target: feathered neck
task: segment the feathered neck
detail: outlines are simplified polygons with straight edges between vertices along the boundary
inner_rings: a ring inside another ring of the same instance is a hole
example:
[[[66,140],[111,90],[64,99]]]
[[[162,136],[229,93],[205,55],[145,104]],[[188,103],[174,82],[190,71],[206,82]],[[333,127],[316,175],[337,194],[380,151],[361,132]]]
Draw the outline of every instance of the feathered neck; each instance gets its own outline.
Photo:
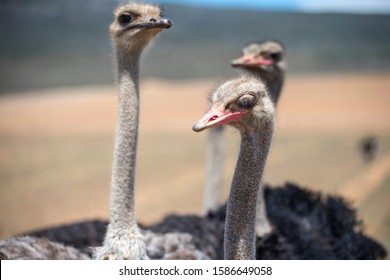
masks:
[[[227,209],[225,229],[225,241],[224,248],[225,259],[255,259],[255,229],[257,201],[258,194],[267,158],[271,143],[273,132],[273,120],[262,124],[262,128],[256,130],[251,133],[241,133],[241,139],[240,150],[234,174],[228,202]]]

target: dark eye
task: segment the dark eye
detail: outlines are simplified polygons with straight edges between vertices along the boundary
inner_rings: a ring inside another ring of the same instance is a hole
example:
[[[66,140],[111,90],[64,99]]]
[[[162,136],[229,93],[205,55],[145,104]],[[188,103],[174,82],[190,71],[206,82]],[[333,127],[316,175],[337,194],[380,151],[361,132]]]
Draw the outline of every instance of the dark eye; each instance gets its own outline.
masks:
[[[279,61],[281,58],[281,54],[279,53],[271,53],[270,56],[271,59],[275,61]]]
[[[133,20],[133,16],[131,14],[127,13],[122,13],[124,14],[119,15],[118,20],[119,24],[122,25],[126,25],[132,22]]]
[[[253,108],[256,104],[257,100],[256,97],[250,94],[246,94],[242,96],[237,100],[237,103],[236,103],[239,108],[245,109],[249,109]]]

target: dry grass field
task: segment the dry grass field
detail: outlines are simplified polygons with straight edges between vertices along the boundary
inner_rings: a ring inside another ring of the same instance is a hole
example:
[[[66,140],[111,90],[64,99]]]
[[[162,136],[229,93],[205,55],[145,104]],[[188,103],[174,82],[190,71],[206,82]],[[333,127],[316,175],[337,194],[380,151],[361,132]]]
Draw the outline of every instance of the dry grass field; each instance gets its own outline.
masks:
[[[112,87],[87,87],[48,90],[0,97],[0,225],[0,238],[34,229],[93,218],[108,218],[109,185],[116,115],[116,89]],[[275,186],[287,181],[325,192],[345,195],[358,210],[358,214],[365,222],[367,231],[390,248],[390,74],[371,75],[355,74],[294,76],[288,78],[280,104],[275,138],[267,168],[265,182]],[[136,201],[139,221],[150,223],[169,213],[200,213],[201,209],[204,172],[205,144],[205,133],[195,134],[190,127],[207,110],[205,97],[216,81],[179,81],[143,80],[141,87],[141,120],[136,185]],[[357,145],[367,134],[379,138],[382,147],[380,155],[372,162],[364,163]],[[229,154],[225,171],[226,197],[237,150],[238,136],[228,131]]]

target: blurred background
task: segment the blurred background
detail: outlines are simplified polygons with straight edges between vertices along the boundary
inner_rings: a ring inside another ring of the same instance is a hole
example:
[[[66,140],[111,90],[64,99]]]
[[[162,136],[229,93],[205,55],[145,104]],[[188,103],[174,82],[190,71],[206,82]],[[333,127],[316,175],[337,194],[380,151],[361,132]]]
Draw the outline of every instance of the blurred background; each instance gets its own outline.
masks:
[[[206,110],[206,97],[209,90],[222,79],[238,73],[228,63],[241,54],[241,48],[249,42],[270,39],[278,40],[286,46],[288,71],[278,110],[277,128],[265,176],[266,183],[276,187],[288,181],[326,193],[342,195],[357,209],[368,233],[390,248],[390,122],[390,2],[384,0],[338,1],[272,0],[256,1],[186,1],[162,0],[153,2],[161,4],[165,15],[174,21],[173,28],[163,32],[143,56],[141,68],[141,120],[136,185],[136,205],[138,219],[145,224],[155,222],[170,213],[201,213],[204,177],[205,133],[195,134],[190,128]],[[114,7],[124,1],[104,0],[0,0],[0,206],[0,238],[45,227],[95,218],[108,219],[109,187],[117,106],[114,59],[108,31]],[[238,136],[228,132],[228,156],[225,172],[225,198],[228,191],[238,149]],[[375,145],[373,157],[366,157],[362,148],[367,138]]]

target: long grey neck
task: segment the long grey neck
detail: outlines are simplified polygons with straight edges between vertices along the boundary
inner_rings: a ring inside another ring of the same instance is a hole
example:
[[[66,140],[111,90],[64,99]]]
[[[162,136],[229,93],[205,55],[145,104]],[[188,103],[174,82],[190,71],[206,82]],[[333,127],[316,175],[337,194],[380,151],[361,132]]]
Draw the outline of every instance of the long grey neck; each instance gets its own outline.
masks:
[[[279,100],[284,81],[284,70],[278,69],[274,72],[271,73],[263,71],[259,69],[252,69],[251,73],[259,77],[264,81],[268,88],[271,96],[276,107]],[[263,237],[271,233],[273,229],[271,224],[267,217],[266,204],[264,193],[264,188],[265,187],[261,186],[258,193],[258,201],[257,205],[258,207],[257,211],[256,232],[256,236]]]
[[[225,255],[225,259],[256,259],[255,240],[255,233],[256,213],[258,192],[262,181],[262,177],[271,143],[273,131],[273,123],[267,123],[261,130],[253,133],[243,133],[241,136],[241,146],[230,192],[227,208],[225,228],[225,241],[224,245]]]
[[[226,143],[224,135],[224,126],[220,125],[209,129],[207,134],[206,153],[206,174],[204,191],[203,208],[204,213],[217,210],[219,207],[222,194],[223,184],[223,172],[226,149]]]
[[[282,70],[276,70],[276,72],[270,73],[264,71],[256,68],[247,71],[261,78],[265,83],[268,89],[273,101],[275,105],[276,106],[279,100],[281,92],[284,82],[284,71]]]
[[[138,134],[139,106],[139,87],[138,83],[139,77],[139,55],[131,55],[128,53],[123,53],[117,52],[119,93],[119,103],[115,142],[114,156],[112,170],[110,208],[110,228],[137,230],[134,202],[134,188],[136,161],[136,157]]]

